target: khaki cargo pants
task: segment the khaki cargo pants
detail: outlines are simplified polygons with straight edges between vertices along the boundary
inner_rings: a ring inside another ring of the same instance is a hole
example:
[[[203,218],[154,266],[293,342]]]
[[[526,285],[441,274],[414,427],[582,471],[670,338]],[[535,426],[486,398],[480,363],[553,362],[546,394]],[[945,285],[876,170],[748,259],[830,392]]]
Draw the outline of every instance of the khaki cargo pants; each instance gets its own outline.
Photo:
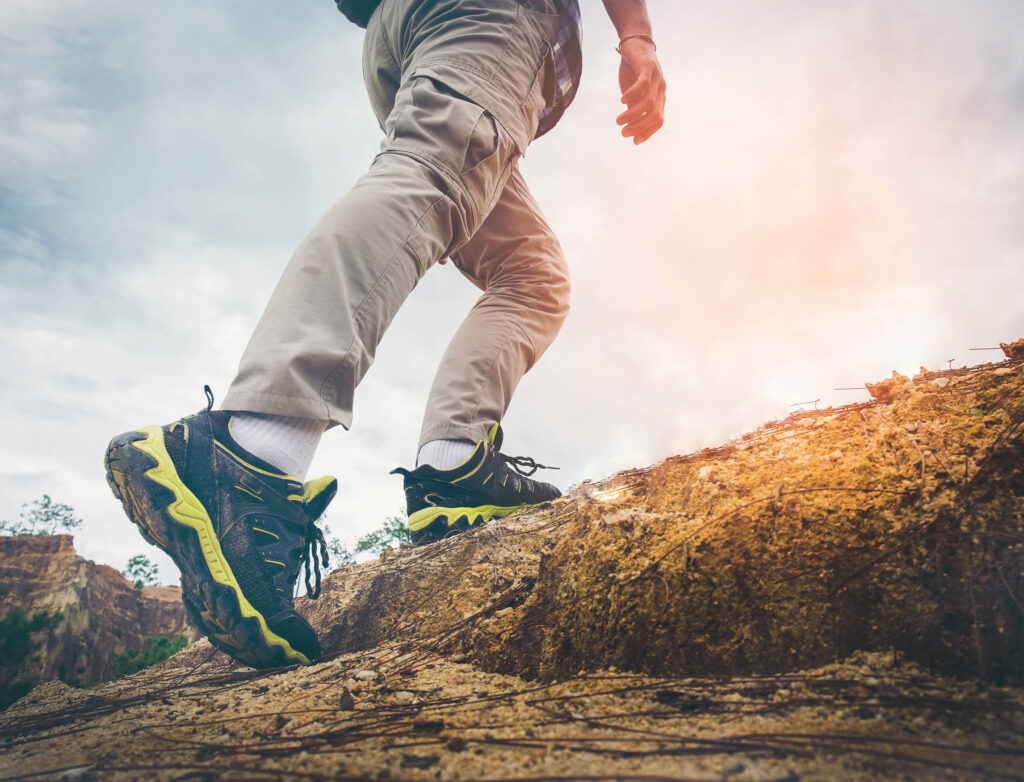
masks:
[[[320,220],[291,258],[253,335],[222,407],[226,409],[325,419],[348,428],[352,420],[354,391],[372,362],[385,329],[423,274],[446,256],[484,292],[448,346],[430,392],[420,442],[441,438],[479,440],[503,417],[517,384],[554,339],[568,311],[569,279],[561,248],[530,194],[517,165],[532,137],[554,75],[549,55],[559,27],[551,0],[384,0],[369,22],[364,45],[364,75],[372,106],[386,137],[368,172]]]

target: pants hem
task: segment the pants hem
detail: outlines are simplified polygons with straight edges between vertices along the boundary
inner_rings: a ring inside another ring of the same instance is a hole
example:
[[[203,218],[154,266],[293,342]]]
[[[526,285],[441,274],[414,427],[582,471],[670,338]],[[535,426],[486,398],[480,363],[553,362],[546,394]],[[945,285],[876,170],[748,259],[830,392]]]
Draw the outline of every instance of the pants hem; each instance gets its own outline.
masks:
[[[489,425],[484,423],[476,425],[462,425],[448,424],[425,429],[421,434],[417,449],[432,440],[445,439],[469,440],[475,443],[487,438]]]
[[[221,409],[227,410],[314,419],[328,422],[328,429],[339,425],[347,430],[351,427],[352,413],[331,405],[321,398],[277,393],[264,391],[230,391],[220,405]]]

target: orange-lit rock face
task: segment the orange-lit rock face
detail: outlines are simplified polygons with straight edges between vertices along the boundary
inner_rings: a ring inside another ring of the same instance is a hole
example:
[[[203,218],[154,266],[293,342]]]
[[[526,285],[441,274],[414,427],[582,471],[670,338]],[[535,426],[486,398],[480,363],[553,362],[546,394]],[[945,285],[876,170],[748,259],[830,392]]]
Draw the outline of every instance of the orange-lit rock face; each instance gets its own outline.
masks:
[[[346,569],[327,578],[324,599],[306,606],[329,651],[358,651],[388,641],[411,640],[438,649],[469,649],[473,660],[491,671],[557,678],[599,665],[663,675],[767,673],[826,663],[858,650],[896,650],[942,671],[997,680],[1024,681],[1024,623],[1020,613],[1024,592],[1024,362],[1009,361],[985,368],[921,373],[914,381],[899,375],[874,386],[878,402],[795,414],[726,445],[580,486],[567,499],[425,549],[403,550],[384,561]]]
[[[1017,360],[1024,359],[1024,338],[1022,338],[1010,343],[1001,343],[1000,346],[1007,358]]]

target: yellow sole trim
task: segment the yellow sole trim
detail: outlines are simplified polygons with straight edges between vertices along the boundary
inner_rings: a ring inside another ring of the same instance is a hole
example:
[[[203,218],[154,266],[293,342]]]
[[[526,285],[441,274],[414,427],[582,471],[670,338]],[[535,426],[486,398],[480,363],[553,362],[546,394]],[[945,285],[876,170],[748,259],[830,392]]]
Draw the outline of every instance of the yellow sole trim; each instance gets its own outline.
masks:
[[[136,430],[146,435],[146,439],[132,442],[132,446],[154,459],[158,464],[146,471],[145,475],[170,491],[176,499],[167,508],[167,512],[178,522],[196,531],[205,561],[214,581],[235,591],[238,598],[240,611],[243,617],[257,619],[264,639],[269,645],[280,648],[288,659],[304,663],[311,662],[304,654],[292,648],[288,641],[271,631],[264,617],[252,607],[244,595],[223,555],[210,518],[202,504],[188,488],[182,484],[164,443],[161,426],[152,426]]]
[[[503,506],[486,505],[470,507],[433,507],[421,509],[410,516],[408,521],[409,529],[415,533],[427,527],[442,516],[448,516],[448,526],[453,526],[456,520],[463,516],[469,517],[471,525],[477,516],[482,516],[484,520],[507,516],[532,506],[529,505]]]

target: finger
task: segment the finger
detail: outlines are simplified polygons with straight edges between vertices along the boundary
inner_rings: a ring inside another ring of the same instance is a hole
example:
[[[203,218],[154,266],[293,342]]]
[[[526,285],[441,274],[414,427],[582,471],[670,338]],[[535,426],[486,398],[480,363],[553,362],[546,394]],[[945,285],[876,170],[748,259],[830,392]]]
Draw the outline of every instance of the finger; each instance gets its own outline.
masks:
[[[651,136],[658,129],[663,125],[663,119],[660,115],[654,114],[649,114],[641,121],[633,125],[631,135],[635,138],[643,137],[646,138]]]
[[[638,145],[643,143],[656,133],[663,125],[663,121],[660,120],[646,127],[643,132],[634,136],[634,144]]]
[[[648,99],[629,108],[617,117],[617,124],[628,124],[640,120],[645,114],[649,114],[654,110],[655,104]]]
[[[647,73],[641,73],[634,82],[627,90],[622,93],[621,102],[630,106],[647,96],[650,91],[650,75]]]
[[[641,143],[647,139],[663,125],[663,119],[661,115],[652,113],[646,116],[641,120],[625,127],[622,132],[622,135],[627,138],[633,137],[635,143]]]

